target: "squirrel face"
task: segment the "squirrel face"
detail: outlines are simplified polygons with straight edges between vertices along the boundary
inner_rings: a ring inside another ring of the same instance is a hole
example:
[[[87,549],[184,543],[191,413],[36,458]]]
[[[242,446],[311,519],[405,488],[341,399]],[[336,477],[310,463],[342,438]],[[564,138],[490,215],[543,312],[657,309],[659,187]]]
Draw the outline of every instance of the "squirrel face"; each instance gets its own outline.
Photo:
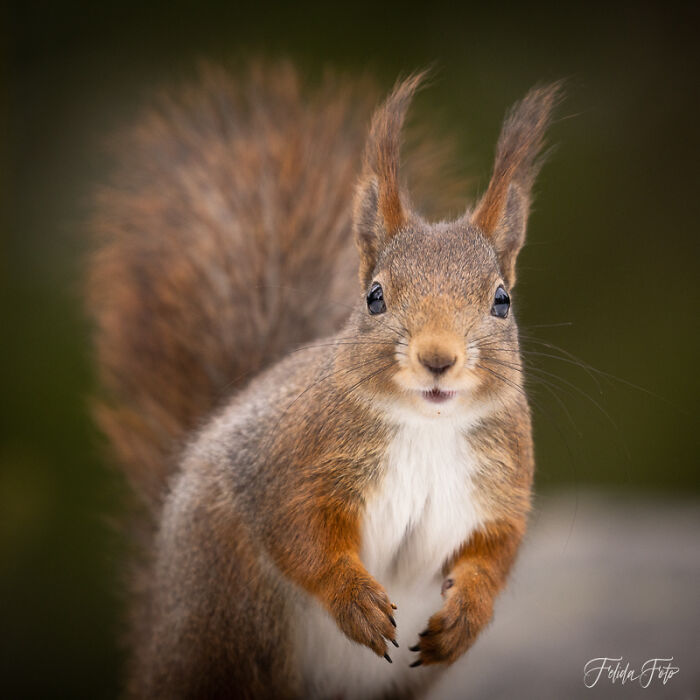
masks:
[[[484,235],[466,219],[458,222],[432,226],[417,221],[397,233],[380,255],[367,290],[367,307],[358,325],[361,334],[379,347],[373,349],[378,355],[376,365],[393,362],[382,378],[374,382],[373,389],[411,409],[430,416],[454,414],[488,392],[499,388],[493,371],[519,386],[519,373],[511,371],[517,366],[517,333],[504,278],[495,249]]]
[[[558,84],[532,90],[508,115],[499,138],[493,172],[488,188],[474,209],[452,223],[428,224],[411,209],[399,183],[399,143],[405,112],[423,76],[416,74],[399,84],[373,118],[355,200],[353,224],[360,257],[360,278],[367,295],[367,307],[355,322],[362,341],[344,354],[363,350],[374,355],[356,368],[376,368],[360,379],[378,396],[383,395],[411,405],[424,413],[449,413],[488,394],[522,391],[517,329],[510,307],[509,291],[515,283],[515,261],[524,242],[532,185],[539,166],[545,131],[560,89]]]

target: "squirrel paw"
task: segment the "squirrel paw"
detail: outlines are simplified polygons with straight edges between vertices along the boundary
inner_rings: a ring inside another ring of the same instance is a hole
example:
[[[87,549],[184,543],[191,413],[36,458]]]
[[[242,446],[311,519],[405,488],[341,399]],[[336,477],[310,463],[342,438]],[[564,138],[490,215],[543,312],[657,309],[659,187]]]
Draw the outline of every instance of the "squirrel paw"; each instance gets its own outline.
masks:
[[[478,633],[489,620],[491,616],[491,607],[487,601],[477,601],[470,597],[468,592],[457,587],[451,579],[446,579],[442,591],[446,599],[442,609],[431,617],[425,630],[420,633],[418,643],[410,648],[411,651],[418,652],[419,656],[411,665],[412,667],[437,663],[453,663],[472,645]]]
[[[396,624],[393,613],[396,608],[391,602],[383,588],[370,577],[358,577],[344,585],[334,596],[331,606],[331,611],[340,629],[351,639],[368,647],[379,656],[385,658],[390,664],[392,661],[387,652],[387,640],[396,646]]]

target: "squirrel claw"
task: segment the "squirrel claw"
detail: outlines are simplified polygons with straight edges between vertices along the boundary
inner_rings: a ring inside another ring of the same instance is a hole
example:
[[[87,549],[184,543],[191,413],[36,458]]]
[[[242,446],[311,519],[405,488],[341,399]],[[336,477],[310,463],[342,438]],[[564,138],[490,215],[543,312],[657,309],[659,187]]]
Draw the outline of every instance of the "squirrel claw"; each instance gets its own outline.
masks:
[[[394,639],[392,639],[390,640],[395,647],[398,648],[399,646],[398,642]]]
[[[409,648],[409,650],[413,652],[417,652],[420,651],[420,646],[421,645],[417,644]]]
[[[389,663],[393,663],[391,658],[390,657],[388,653],[384,653],[384,657]]]
[[[423,661],[420,659],[419,659],[414,662],[410,664],[410,667],[416,667],[422,665]]]
[[[389,615],[391,616],[388,616],[391,623],[395,628],[397,625],[395,620],[393,616]]]

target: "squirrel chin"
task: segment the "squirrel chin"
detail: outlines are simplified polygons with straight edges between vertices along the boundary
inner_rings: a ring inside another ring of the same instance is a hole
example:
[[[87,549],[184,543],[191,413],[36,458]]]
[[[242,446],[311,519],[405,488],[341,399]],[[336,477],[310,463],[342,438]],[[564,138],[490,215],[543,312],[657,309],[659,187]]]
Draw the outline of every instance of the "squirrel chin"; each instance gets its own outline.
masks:
[[[439,390],[441,394],[447,394],[450,398],[442,398],[436,401],[426,397],[431,394],[431,390],[414,389],[409,391],[401,398],[382,402],[382,407],[387,418],[393,423],[400,425],[426,426],[426,421],[433,425],[435,421],[464,427],[474,423],[478,419],[491,412],[494,407],[492,401],[478,398],[468,389]]]

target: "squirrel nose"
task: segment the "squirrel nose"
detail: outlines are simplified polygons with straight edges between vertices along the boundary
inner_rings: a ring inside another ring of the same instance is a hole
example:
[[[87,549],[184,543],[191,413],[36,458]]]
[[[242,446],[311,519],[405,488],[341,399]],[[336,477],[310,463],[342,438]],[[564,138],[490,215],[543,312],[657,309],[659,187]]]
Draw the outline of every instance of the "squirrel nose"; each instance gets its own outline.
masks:
[[[431,372],[437,376],[442,374],[455,364],[457,357],[448,358],[440,355],[430,355],[426,357],[420,356],[419,357],[420,362]]]

